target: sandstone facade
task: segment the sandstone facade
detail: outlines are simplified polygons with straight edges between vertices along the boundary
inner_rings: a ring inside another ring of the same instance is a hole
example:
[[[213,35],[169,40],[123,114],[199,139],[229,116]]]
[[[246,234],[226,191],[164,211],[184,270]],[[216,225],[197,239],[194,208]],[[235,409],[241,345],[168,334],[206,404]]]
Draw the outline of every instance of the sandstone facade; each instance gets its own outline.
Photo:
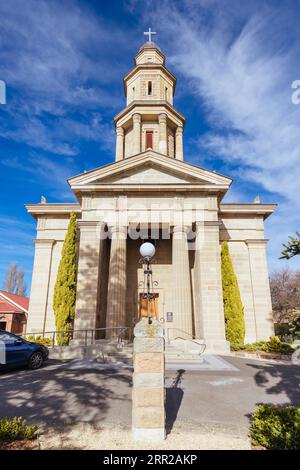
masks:
[[[28,211],[37,221],[37,234],[27,332],[55,331],[52,301],[55,280],[70,212],[75,210],[78,219],[79,253],[75,329],[107,328],[105,337],[113,337],[114,327],[127,326],[129,338],[138,319],[143,288],[143,269],[140,263],[139,247],[144,239],[151,240],[157,247],[152,277],[157,281],[155,288],[158,312],[171,336],[188,338],[194,336],[205,340],[209,349],[220,351],[229,350],[225,335],[220,264],[220,249],[223,239],[228,241],[245,311],[246,342],[267,339],[273,334],[273,328],[264,231],[264,221],[275,209],[275,204],[228,204],[221,202],[233,181],[229,178],[183,161],[183,132],[185,117],[173,107],[176,78],[166,67],[164,54],[153,42],[147,42],[136,55],[134,69],[124,78],[126,108],[115,117],[116,135],[116,153],[115,162],[69,179],[69,184],[79,202],[74,204],[32,204],[26,206]]]

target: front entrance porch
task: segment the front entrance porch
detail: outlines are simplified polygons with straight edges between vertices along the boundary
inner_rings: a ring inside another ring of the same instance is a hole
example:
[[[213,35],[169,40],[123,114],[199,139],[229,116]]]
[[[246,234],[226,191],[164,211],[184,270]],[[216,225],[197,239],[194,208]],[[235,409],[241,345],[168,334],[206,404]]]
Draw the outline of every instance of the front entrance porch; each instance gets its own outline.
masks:
[[[95,236],[96,222],[79,221],[80,239],[75,322],[75,330],[106,328],[106,340],[116,337],[116,327],[127,327],[130,332],[141,316],[146,315],[147,306],[141,295],[144,289],[144,272],[139,251],[140,246],[147,238],[155,244],[156,252],[152,267],[156,295],[153,314],[160,320],[164,322],[170,338],[179,336],[186,339],[196,338],[210,341],[210,347],[214,339],[218,342],[219,350],[229,350],[225,338],[221,288],[218,226],[211,224],[208,231],[209,236],[207,246],[202,242],[202,253],[189,249],[189,228],[176,226],[169,229],[169,239],[161,228],[157,231],[157,239],[149,238],[152,233],[151,226],[142,232],[143,238],[132,238],[130,230],[126,226],[103,227],[102,232],[108,235],[102,239]],[[129,332],[127,339],[132,339]]]

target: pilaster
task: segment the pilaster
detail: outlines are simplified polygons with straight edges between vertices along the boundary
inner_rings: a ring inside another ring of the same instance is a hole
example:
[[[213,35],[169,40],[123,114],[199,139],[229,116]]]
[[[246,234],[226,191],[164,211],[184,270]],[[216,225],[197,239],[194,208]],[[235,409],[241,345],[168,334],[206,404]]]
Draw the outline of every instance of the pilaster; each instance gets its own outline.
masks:
[[[53,247],[56,242],[54,239],[35,239],[35,250],[33,272],[31,290],[28,319],[27,328],[27,333],[36,332],[43,332],[46,328],[47,315],[49,304],[53,302],[49,295],[49,289],[51,273],[52,263]]]
[[[102,259],[103,241],[100,234],[99,227],[99,222],[83,221],[77,221],[80,232],[79,255],[78,267],[76,301],[74,329],[95,329],[97,326],[97,320],[100,298],[100,279],[99,272],[101,269]],[[79,339],[85,335],[76,333],[74,338]],[[104,223],[100,222],[100,226],[104,227]]]
[[[189,255],[187,237],[188,228],[183,226],[175,226],[173,233],[172,255],[173,271],[174,303],[174,326],[180,330],[176,334],[190,339],[193,334],[193,319],[191,293],[191,280],[189,262]]]
[[[266,248],[267,240],[263,239],[259,240],[252,240],[248,239],[246,242],[248,248],[251,279],[256,329],[257,341],[264,340],[268,340],[270,336],[274,336],[274,327],[272,315],[272,308],[270,290],[266,252]]]
[[[219,236],[219,227],[220,223],[216,221],[208,222],[196,222],[196,243],[194,273],[194,296],[196,337],[205,340],[208,350],[212,349],[216,351],[225,352],[229,351],[229,345],[225,338],[225,327],[223,305],[221,269],[221,254]]]

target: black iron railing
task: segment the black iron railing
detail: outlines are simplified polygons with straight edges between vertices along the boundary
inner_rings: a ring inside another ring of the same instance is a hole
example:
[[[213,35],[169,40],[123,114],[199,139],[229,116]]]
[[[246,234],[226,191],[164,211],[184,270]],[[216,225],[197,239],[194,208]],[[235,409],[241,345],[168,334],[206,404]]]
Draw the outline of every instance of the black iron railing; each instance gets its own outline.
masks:
[[[108,328],[82,329],[73,329],[62,331],[52,331],[38,332],[26,333],[19,336],[29,339],[33,338],[33,340],[41,338],[42,341],[49,338],[50,342],[49,346],[54,347],[63,341],[60,341],[67,338],[67,345],[71,340],[76,339],[83,345],[85,346],[93,344],[99,339],[107,340],[116,341],[118,349],[124,347],[125,336],[125,332],[129,330],[129,327],[110,327]],[[103,333],[103,338],[99,338],[101,333]]]

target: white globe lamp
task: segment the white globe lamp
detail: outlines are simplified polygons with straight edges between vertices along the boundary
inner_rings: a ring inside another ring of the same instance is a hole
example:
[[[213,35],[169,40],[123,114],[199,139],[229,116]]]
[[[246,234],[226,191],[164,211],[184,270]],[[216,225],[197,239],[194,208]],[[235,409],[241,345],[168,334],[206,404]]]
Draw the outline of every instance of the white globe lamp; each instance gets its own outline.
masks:
[[[143,258],[147,259],[151,259],[155,254],[155,248],[153,244],[149,242],[144,242],[140,247],[140,253]]]

